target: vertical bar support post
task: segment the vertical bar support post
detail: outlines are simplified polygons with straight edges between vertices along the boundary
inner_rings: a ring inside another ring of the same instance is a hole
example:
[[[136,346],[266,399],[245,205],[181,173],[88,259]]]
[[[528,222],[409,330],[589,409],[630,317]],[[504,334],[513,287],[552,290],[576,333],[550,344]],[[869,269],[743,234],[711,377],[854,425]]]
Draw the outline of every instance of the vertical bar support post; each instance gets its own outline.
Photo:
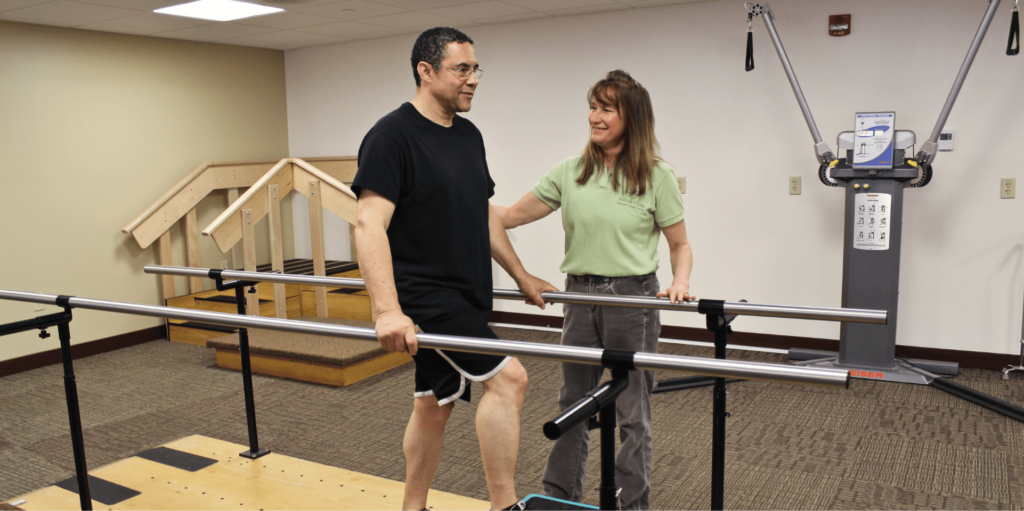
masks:
[[[280,198],[278,185],[273,184],[268,186],[267,194],[268,200],[268,219],[272,266],[273,271],[283,273],[283,234],[281,226]],[[285,284],[279,283],[273,283],[273,289],[275,314],[277,318],[287,319],[287,301]]]
[[[601,481],[599,501],[601,510],[619,510],[618,491],[615,480],[615,432],[617,424],[616,409],[616,400],[613,399],[599,411],[601,446]]]
[[[84,440],[77,389],[76,379],[74,373],[71,353],[69,321],[58,324],[58,335],[61,349],[64,372],[64,381],[74,459],[81,510],[93,510],[88,477],[88,471],[84,446]],[[71,312],[70,307],[65,307],[65,311],[70,318]]]
[[[270,453],[269,449],[259,447],[255,411],[254,392],[253,388],[248,333],[248,328],[239,328],[239,346],[243,380],[243,389],[246,411],[246,419],[249,439],[250,449],[238,455],[251,459],[255,459]],[[218,273],[216,277],[216,287],[220,292],[229,289],[234,289],[238,314],[243,316],[247,313],[245,296],[247,287],[250,294],[255,294],[255,282],[239,281],[230,281],[225,283]]]
[[[727,398],[726,378],[716,377],[714,381],[713,400],[713,437],[711,510],[720,510],[724,509],[724,492],[726,441],[726,419],[729,415],[726,410]],[[727,334],[729,329],[728,323],[722,315],[709,315],[707,317],[708,327],[714,324],[718,327],[714,330],[715,338],[715,359],[726,359]]]
[[[169,230],[162,233],[157,242],[158,258],[161,265],[169,266],[173,266],[173,262],[171,246],[171,236]],[[164,300],[175,297],[176,295],[174,277],[169,275],[161,275],[161,289]]]
[[[325,263],[325,250],[322,206],[321,184],[319,180],[313,180],[309,182],[309,200],[310,233],[314,272],[314,276],[326,276]],[[325,286],[315,286],[315,297],[317,313],[317,317],[328,317],[327,293]]]
[[[240,218],[242,230],[243,260],[243,271],[256,272],[256,241],[255,239],[252,210],[246,209],[240,212]],[[248,314],[256,316],[260,316],[259,296],[257,292],[249,292],[246,297],[248,310]],[[252,290],[256,290],[256,286],[253,282]]]
[[[187,265],[189,267],[196,268],[200,267],[199,252],[199,235],[196,209],[192,207],[186,215],[185,220],[186,247]],[[194,294],[202,291],[202,277],[189,277],[189,284],[190,293]]]
[[[225,209],[229,208],[232,204],[237,201],[241,193],[242,188],[229,188],[226,192],[226,204]],[[230,266],[232,269],[236,269],[242,266],[239,260],[239,254],[240,250],[237,244],[230,248]]]

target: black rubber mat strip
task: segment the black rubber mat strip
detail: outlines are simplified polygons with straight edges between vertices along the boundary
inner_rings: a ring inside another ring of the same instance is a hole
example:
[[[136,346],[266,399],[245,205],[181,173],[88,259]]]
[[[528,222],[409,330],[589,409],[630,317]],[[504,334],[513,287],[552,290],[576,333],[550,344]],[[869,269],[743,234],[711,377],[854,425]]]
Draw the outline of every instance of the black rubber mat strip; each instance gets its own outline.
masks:
[[[218,462],[217,460],[165,447],[159,447],[135,454],[134,456],[188,471],[195,472]]]
[[[88,475],[89,487],[92,500],[96,501],[109,506],[117,504],[141,494],[141,492],[117,484],[100,478]],[[79,490],[76,476],[57,483],[56,486],[77,494]]]

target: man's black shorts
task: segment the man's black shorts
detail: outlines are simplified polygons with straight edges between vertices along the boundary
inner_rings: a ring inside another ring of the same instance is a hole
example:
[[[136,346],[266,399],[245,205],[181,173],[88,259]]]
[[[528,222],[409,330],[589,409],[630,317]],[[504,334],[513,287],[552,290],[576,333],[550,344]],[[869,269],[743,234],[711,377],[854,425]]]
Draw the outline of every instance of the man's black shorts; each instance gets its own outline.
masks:
[[[460,398],[470,402],[470,382],[487,380],[500,372],[512,357],[420,348],[414,358],[416,368],[415,377],[415,397],[435,396],[441,406]],[[498,339],[487,323],[491,312],[482,312],[476,309],[461,309],[419,323],[420,329],[426,333],[492,339]]]

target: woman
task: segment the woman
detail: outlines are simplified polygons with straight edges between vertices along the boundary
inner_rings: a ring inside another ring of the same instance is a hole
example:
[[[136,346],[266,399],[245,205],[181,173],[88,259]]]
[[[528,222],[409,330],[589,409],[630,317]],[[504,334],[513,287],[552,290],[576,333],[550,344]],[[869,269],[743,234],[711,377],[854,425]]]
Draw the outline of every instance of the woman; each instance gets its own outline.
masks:
[[[672,169],[657,156],[653,112],[648,92],[625,71],[615,70],[589,90],[591,136],[583,153],[556,166],[529,192],[510,208],[496,208],[506,230],[538,220],[561,207],[565,238],[565,258],[560,269],[567,274],[566,292],[667,297],[673,303],[694,298],[688,293],[692,258],[683,219],[683,206]],[[616,483],[623,488],[619,499],[625,509],[649,509],[652,459],[650,394],[654,383],[653,371],[630,371],[629,386],[616,402],[621,444],[616,460]],[[660,322],[658,310],[565,304],[562,344],[656,353]],[[581,425],[562,435],[552,447],[543,478],[545,495],[579,502],[582,498],[590,432]],[[563,362],[559,404],[563,412],[598,385],[604,368]],[[663,232],[669,244],[674,281],[661,293],[657,277],[659,232]]]

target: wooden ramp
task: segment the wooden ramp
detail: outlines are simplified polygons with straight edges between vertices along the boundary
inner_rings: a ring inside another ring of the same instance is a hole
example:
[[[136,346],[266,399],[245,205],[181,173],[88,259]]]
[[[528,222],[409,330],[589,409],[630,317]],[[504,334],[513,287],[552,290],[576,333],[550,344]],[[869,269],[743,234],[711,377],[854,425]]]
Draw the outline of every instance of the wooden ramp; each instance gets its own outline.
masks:
[[[94,509],[133,510],[257,510],[300,509],[351,510],[401,510],[404,483],[319,464],[274,453],[252,460],[237,456],[248,447],[197,435],[184,438],[90,471],[90,486]],[[76,492],[63,488],[68,483],[63,482],[16,498],[12,502],[25,501],[17,506],[26,510],[79,509],[79,498]],[[432,490],[428,499],[428,508],[436,510],[481,510],[489,508],[489,502]]]

